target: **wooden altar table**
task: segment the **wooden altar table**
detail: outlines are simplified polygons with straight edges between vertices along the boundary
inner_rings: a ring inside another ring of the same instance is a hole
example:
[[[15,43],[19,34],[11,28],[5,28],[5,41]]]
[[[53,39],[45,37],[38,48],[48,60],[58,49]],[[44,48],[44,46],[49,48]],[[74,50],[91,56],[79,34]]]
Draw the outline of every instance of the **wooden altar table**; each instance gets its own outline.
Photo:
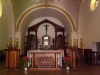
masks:
[[[62,67],[62,57],[64,57],[64,50],[29,50],[27,53],[28,58],[29,56],[29,61],[28,66],[30,66],[30,68],[57,68]]]

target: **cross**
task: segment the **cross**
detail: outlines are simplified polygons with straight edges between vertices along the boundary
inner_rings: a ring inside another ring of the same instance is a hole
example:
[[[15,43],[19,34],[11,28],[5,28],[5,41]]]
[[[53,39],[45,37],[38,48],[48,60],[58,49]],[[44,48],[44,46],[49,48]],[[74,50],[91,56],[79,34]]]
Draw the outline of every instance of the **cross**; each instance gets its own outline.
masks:
[[[52,0],[45,0],[46,6],[45,4],[46,8],[49,6],[48,3],[49,1],[52,2],[54,1]]]
[[[48,0],[45,1],[46,5],[45,5],[47,9],[48,5]]]
[[[44,25],[46,29],[46,35],[47,33],[48,28],[46,28],[50,25],[45,24],[47,25]]]

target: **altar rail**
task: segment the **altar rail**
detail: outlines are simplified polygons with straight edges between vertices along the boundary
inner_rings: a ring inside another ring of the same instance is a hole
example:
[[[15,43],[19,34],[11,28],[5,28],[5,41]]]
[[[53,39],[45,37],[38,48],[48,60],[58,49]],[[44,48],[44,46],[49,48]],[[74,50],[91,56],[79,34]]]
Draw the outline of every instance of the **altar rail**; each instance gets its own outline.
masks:
[[[100,52],[87,52],[86,55],[87,58],[85,58],[86,60],[84,61],[88,61],[86,63],[94,65],[100,65]]]

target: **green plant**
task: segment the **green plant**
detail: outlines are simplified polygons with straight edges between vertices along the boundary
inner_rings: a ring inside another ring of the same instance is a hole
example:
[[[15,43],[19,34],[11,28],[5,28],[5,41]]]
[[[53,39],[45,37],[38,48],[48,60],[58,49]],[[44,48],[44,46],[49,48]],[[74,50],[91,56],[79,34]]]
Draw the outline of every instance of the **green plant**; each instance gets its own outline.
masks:
[[[24,66],[24,67],[28,67],[29,57],[25,56],[22,58],[22,62]]]
[[[71,64],[71,58],[69,57],[65,57],[63,58],[65,65],[66,66],[70,66]]]

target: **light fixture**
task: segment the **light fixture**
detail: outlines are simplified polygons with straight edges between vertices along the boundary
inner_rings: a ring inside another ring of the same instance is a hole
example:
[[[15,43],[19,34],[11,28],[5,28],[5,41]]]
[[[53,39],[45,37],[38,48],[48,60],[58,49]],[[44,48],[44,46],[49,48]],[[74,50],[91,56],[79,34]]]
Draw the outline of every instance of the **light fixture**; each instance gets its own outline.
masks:
[[[91,0],[90,5],[90,10],[93,11],[95,10],[98,5],[98,2],[100,1],[96,0]]]
[[[43,3],[48,2],[53,2],[62,1],[60,0],[32,0],[30,1],[39,2],[45,2]]]
[[[98,4],[99,1],[97,0],[95,5],[97,8]]]
[[[2,4],[1,0],[0,1],[0,18],[2,15]]]
[[[30,0],[37,3],[45,3],[45,7],[47,8],[48,7],[48,3],[61,1],[63,0]]]

